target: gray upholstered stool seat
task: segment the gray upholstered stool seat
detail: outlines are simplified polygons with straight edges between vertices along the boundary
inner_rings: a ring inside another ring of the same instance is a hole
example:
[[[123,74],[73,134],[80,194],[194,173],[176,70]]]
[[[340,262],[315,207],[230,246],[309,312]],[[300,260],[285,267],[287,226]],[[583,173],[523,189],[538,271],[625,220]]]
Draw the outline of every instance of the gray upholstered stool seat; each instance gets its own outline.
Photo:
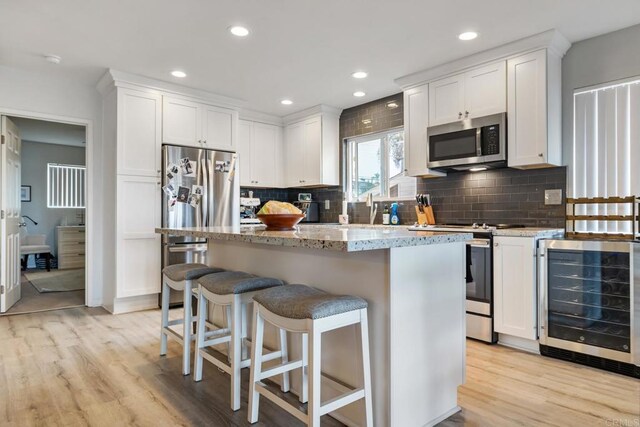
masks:
[[[197,283],[210,292],[219,295],[239,294],[256,291],[284,285],[282,281],[278,279],[262,277],[239,271],[224,271],[212,274],[208,274],[197,279]]]
[[[223,269],[215,267],[210,267],[200,263],[185,263],[181,264],[176,264],[165,267],[161,272],[173,281],[178,282],[186,280],[192,280],[197,279],[205,275],[224,271]]]
[[[271,312],[283,317],[293,319],[319,319],[355,310],[367,308],[367,301],[359,297],[354,296],[330,294],[305,285],[295,284],[266,290],[254,296],[254,300]]]

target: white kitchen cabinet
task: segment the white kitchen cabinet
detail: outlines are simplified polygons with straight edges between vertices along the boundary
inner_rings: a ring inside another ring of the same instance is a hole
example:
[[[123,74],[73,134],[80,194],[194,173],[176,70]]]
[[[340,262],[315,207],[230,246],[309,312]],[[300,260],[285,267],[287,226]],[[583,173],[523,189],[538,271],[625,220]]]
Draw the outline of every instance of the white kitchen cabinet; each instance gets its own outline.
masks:
[[[431,126],[453,122],[469,118],[479,117],[506,111],[506,84],[505,62],[501,61],[480,67],[429,83],[429,122]]]
[[[161,226],[161,186],[158,178],[138,176],[118,176],[116,189],[118,196],[116,212],[117,280],[116,297],[121,298],[160,293],[161,258],[160,251],[160,236],[155,232],[155,228]]]
[[[340,144],[338,129],[338,116],[331,114],[322,114],[309,117],[299,122],[288,124],[285,131],[285,143],[286,151],[285,158],[287,186],[292,187],[317,186],[328,186],[339,185]]]
[[[282,155],[282,129],[278,126],[244,120],[239,120],[239,139],[238,143],[240,178],[240,186],[255,187],[281,187]]]
[[[155,93],[123,89],[119,89],[117,93],[117,174],[157,177],[160,173],[161,157],[161,110],[162,100],[161,95]]]
[[[495,236],[494,241],[494,328],[496,332],[530,340],[537,340],[537,285],[535,263],[536,265],[536,239],[529,237],[515,237]]]
[[[427,164],[428,160],[427,155],[427,134],[429,103],[429,85],[426,84],[404,91],[404,138],[405,160],[405,171],[406,175],[415,177],[422,176],[445,176],[446,174],[428,169]]]
[[[508,60],[507,66],[508,120],[508,166],[516,168],[534,168],[561,165],[561,65],[560,58],[543,49]]]
[[[174,97],[163,96],[162,125],[162,139],[163,143],[228,151],[237,151],[237,132],[238,112],[233,110]]]

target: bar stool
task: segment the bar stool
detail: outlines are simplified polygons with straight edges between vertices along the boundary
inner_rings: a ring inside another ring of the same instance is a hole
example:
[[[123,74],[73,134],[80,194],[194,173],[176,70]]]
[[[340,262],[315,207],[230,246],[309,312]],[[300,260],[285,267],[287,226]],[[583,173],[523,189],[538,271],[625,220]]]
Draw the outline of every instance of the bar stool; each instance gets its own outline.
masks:
[[[283,282],[278,279],[261,277],[238,271],[227,271],[218,273],[205,275],[197,280],[198,286],[198,304],[200,308],[197,319],[196,347],[194,369],[194,381],[202,381],[203,359],[207,360],[231,376],[231,408],[235,411],[240,410],[241,376],[241,369],[250,366],[250,360],[246,358],[247,336],[246,305],[250,303],[258,291],[275,287],[282,287]],[[206,320],[209,302],[215,305],[225,307],[227,316],[227,329],[206,330],[210,325]],[[285,331],[280,330],[280,350],[271,352],[264,357],[270,360],[280,358],[283,364],[287,362],[288,357]],[[228,363],[218,358],[207,349],[227,342],[229,353]],[[289,377],[288,372],[283,374],[282,383],[282,390],[286,393],[289,389]]]
[[[170,336],[183,345],[183,367],[182,371],[183,375],[190,375],[190,350],[191,342],[194,337],[191,331],[193,322],[192,315],[192,309],[193,281],[207,274],[224,271],[223,269],[214,267],[209,267],[203,264],[197,263],[184,263],[182,264],[176,264],[165,267],[162,271],[163,276],[162,280],[161,323],[161,344],[160,355],[163,356],[167,354],[167,338]],[[184,314],[183,318],[169,321],[170,288],[179,291],[183,291],[183,298]],[[183,325],[183,329],[182,334],[170,328],[175,325]]]
[[[250,370],[248,421],[252,423],[258,422],[259,402],[261,394],[309,426],[319,427],[321,416],[361,399],[365,400],[366,426],[373,426],[369,348],[367,312],[367,302],[362,298],[351,296],[334,295],[303,285],[289,285],[266,290],[254,296],[254,313],[252,337],[252,354]],[[353,389],[342,395],[322,404],[321,399],[321,337],[322,333],[354,324],[359,325],[364,385],[360,388]],[[262,346],[265,321],[287,331],[302,333],[302,359],[262,370]],[[262,383],[264,379],[302,367],[302,386],[299,398],[302,403],[309,401],[306,413],[295,407],[271,391]]]

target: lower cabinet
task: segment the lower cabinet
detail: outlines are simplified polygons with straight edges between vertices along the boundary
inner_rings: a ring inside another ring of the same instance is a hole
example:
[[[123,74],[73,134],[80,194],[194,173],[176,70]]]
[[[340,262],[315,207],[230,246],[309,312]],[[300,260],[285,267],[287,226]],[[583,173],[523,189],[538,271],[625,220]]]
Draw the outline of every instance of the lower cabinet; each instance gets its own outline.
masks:
[[[158,178],[138,176],[125,176],[119,175],[117,181],[116,258],[117,284],[116,297],[120,298],[160,293],[161,255],[160,235],[155,233],[155,228],[160,226],[161,187]]]
[[[495,236],[494,241],[494,327],[496,332],[531,340],[537,340],[537,315],[536,256],[536,239],[531,237],[517,237]]]

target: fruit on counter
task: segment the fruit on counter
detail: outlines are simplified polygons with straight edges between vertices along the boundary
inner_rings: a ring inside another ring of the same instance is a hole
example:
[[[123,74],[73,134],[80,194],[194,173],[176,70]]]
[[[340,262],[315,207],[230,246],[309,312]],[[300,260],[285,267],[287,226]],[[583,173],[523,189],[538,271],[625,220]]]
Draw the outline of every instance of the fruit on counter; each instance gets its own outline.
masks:
[[[263,215],[286,214],[300,214],[303,212],[293,205],[289,203],[270,200],[259,210],[258,215]]]

